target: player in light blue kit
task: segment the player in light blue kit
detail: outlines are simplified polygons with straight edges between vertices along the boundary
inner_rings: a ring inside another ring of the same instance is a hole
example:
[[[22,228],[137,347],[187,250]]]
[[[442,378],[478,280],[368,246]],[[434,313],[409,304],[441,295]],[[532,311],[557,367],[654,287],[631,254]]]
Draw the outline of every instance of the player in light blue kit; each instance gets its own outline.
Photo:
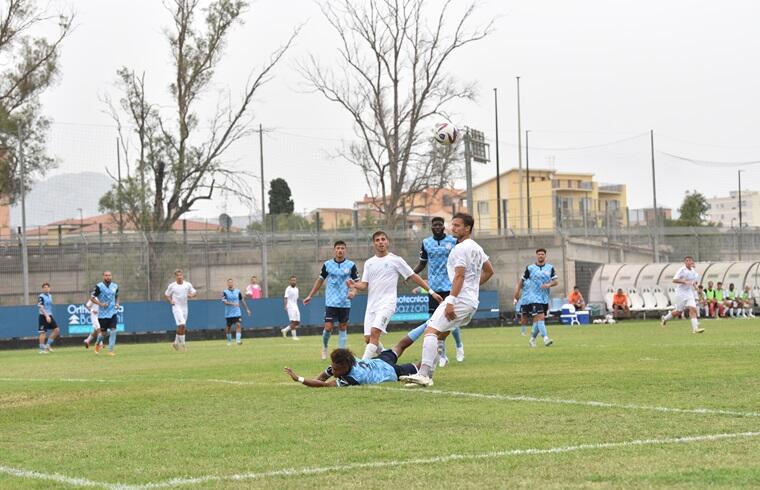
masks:
[[[324,262],[321,271],[310,292],[303,301],[306,306],[312,299],[313,295],[320,289],[323,283],[327,283],[325,295],[325,315],[322,339],[323,345],[321,359],[327,360],[328,346],[334,325],[337,321],[339,330],[339,348],[345,348],[347,341],[347,330],[351,304],[351,300],[355,295],[355,291],[346,284],[350,278],[356,282],[359,278],[358,270],[354,262],[346,258],[347,245],[344,241],[339,240],[334,243],[334,258]]]
[[[545,316],[549,309],[550,289],[558,284],[558,279],[554,267],[546,262],[546,250],[540,247],[536,252],[536,262],[527,267],[522,278],[518,283],[518,289],[515,293],[516,298],[522,294],[522,314],[531,316],[533,321],[531,336],[529,343],[531,347],[535,347],[538,334],[542,335],[545,347],[554,344],[548,336],[545,325]]]
[[[385,350],[377,357],[363,360],[355,356],[350,350],[341,348],[336,349],[330,354],[331,364],[325,370],[313,379],[306,379],[287,367],[284,368],[285,373],[289,375],[292,380],[313,388],[330,387],[345,387],[349,386],[379,384],[386,382],[397,382],[401,376],[416,374],[419,368],[419,364],[398,364],[398,360],[406,348],[399,343],[391,349]]]
[[[99,306],[98,316],[99,328],[95,350],[96,355],[100,352],[105,331],[109,333],[108,355],[113,356],[116,342],[119,304],[119,288],[117,284],[112,281],[112,275],[110,271],[103,272],[103,280],[95,286],[91,294],[91,301]]]
[[[38,307],[39,313],[38,317],[39,351],[40,354],[46,354],[53,351],[51,347],[53,343],[58,336],[60,331],[55,319],[52,314],[53,299],[50,293],[50,284],[46,282],[42,284],[42,291],[38,297]],[[46,341],[46,335],[49,330],[50,332]]]
[[[445,233],[444,221],[443,217],[432,217],[431,226],[432,235],[424,239],[421,246],[419,261],[413,271],[418,274],[427,266],[428,270],[427,280],[431,288],[439,294],[444,300],[450,293],[451,285],[446,266],[449,255],[457,243],[457,239]],[[451,333],[456,345],[456,360],[461,363],[464,359],[464,350],[461,338],[461,331],[458,326]],[[439,340],[439,368],[449,363],[446,355],[445,340]],[[428,314],[433,315],[439,303],[430,295],[428,301]]]
[[[227,283],[227,287],[222,293],[222,301],[225,306],[226,337],[228,347],[232,342],[232,337],[231,330],[232,326],[236,326],[236,341],[237,345],[241,345],[242,341],[241,337],[242,333],[241,320],[242,314],[240,304],[242,302],[248,316],[251,317],[251,312],[240,290],[234,287],[234,282],[232,278],[228,278]]]

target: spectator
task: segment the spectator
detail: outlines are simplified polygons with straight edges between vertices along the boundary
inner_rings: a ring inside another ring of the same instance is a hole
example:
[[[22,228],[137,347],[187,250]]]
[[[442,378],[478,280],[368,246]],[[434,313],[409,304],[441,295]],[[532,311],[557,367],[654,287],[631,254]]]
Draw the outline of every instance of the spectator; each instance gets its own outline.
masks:
[[[581,311],[585,309],[585,302],[583,296],[579,290],[578,286],[574,286],[572,291],[569,296],[568,300],[569,304],[573,305],[577,311]]]
[[[728,310],[728,315],[732,318],[736,318],[739,312],[740,308],[738,301],[737,303],[738,298],[734,283],[730,283],[728,289],[725,293],[724,298],[724,311]]]
[[[628,296],[624,293],[622,288],[619,288],[613,296],[612,304],[613,310],[613,314],[614,318],[619,319],[621,316],[630,317],[630,312]]]
[[[711,318],[715,315],[715,311],[717,303],[716,300],[716,291],[713,285],[713,281],[708,281],[708,286],[704,289],[705,298],[708,309],[708,314]]]
[[[750,286],[745,286],[744,290],[740,297],[741,305],[742,303],[742,313],[743,317],[754,318],[755,316],[753,312],[753,299],[751,295],[751,291]]]
[[[709,314],[709,306],[706,298],[706,294],[704,286],[701,283],[698,287],[697,308],[698,317],[707,317]]]
[[[718,319],[725,316],[725,309],[726,291],[724,290],[722,282],[718,282],[716,286],[715,293],[715,299],[714,318]]]
[[[257,276],[253,275],[250,280],[250,284],[246,288],[246,297],[253,299],[260,299],[262,296],[262,288],[258,283]]]

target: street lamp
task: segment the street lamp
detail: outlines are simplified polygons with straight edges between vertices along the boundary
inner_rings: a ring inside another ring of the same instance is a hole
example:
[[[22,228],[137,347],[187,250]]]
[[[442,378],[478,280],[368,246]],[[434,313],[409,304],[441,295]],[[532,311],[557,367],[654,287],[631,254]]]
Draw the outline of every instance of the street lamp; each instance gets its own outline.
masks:
[[[78,212],[79,210],[80,220],[80,233],[82,230],[84,225],[83,224],[83,208],[77,208]]]
[[[737,236],[737,242],[738,260],[741,260],[742,247],[741,240],[741,233],[743,225],[742,214],[742,207],[741,184],[741,174],[743,170],[737,170],[738,178],[738,212],[739,228]]]

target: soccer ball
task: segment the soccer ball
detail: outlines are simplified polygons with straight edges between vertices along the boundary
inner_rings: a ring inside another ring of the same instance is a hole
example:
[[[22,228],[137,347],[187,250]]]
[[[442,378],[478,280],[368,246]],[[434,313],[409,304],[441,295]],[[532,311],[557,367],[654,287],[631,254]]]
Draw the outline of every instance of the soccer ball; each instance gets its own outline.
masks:
[[[443,122],[436,124],[433,132],[435,141],[444,145],[453,145],[457,143],[459,138],[460,132],[454,125],[448,122]]]

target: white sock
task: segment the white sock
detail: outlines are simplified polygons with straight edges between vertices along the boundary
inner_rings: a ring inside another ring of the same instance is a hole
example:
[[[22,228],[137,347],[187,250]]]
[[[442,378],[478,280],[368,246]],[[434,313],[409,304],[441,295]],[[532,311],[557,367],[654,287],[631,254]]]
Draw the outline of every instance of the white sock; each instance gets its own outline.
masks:
[[[185,335],[178,335],[179,343],[183,345],[185,344]]]
[[[174,342],[175,344],[179,344],[180,342],[180,338],[179,334],[175,334],[175,338]]]
[[[291,334],[293,338],[297,338],[297,330],[295,329],[290,329]]]
[[[290,325],[288,325],[282,330],[284,330],[286,334],[287,333],[291,331],[292,329]]]
[[[548,336],[549,335],[543,337],[544,342],[548,341],[549,340],[550,340]]]
[[[670,311],[664,316],[663,320],[668,321],[673,319],[672,311]]]
[[[438,339],[436,334],[426,334],[423,341],[421,365],[420,370],[420,374],[428,377],[432,376],[434,369],[436,357],[438,356]]]
[[[691,320],[692,330],[695,331],[699,328],[699,323],[697,319],[696,318],[692,318]]]
[[[376,349],[377,355],[381,354],[385,349],[382,343],[383,342],[378,341],[378,344]]]
[[[374,345],[376,344],[368,343],[365,348],[365,350],[362,359],[364,360],[368,360],[374,358],[376,355],[376,350],[377,346]]]

